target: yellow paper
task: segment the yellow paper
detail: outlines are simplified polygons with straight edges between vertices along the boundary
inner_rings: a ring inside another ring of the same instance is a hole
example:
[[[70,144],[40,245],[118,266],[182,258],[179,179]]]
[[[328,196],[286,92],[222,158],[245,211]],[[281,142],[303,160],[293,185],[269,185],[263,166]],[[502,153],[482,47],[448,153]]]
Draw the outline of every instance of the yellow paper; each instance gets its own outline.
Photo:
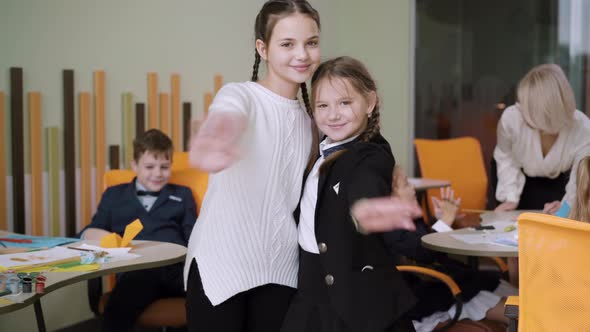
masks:
[[[14,302],[9,300],[2,297],[0,297],[0,306],[5,306],[13,304]]]
[[[132,240],[136,237],[143,228],[143,226],[140,220],[136,218],[133,222],[126,226],[123,238],[121,242],[121,247],[127,247],[131,241]]]
[[[120,247],[122,239],[117,233],[112,233],[107,235],[106,235],[101,239],[100,246],[104,248],[116,248]]]

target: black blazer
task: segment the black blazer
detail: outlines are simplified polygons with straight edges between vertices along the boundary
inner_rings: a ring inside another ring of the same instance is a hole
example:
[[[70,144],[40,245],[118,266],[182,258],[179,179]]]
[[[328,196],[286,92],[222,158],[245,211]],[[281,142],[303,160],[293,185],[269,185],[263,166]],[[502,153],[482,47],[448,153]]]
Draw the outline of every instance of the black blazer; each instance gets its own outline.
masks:
[[[399,272],[395,268],[395,260],[387,251],[381,234],[364,235],[358,232],[349,213],[352,204],[362,198],[389,196],[391,192],[392,174],[395,161],[387,141],[380,135],[367,143],[357,142],[349,146],[347,151],[338,157],[319,177],[317,202],[315,214],[315,232],[320,252],[321,263],[326,274],[333,276],[333,284],[327,287],[330,299],[337,313],[353,331],[382,330],[391,325],[414,305],[414,298]]]
[[[148,213],[141,204],[136,193],[135,178],[132,182],[110,187],[104,192],[96,212],[87,228],[98,228],[111,232],[115,232],[122,236],[127,225],[136,219],[140,219],[143,225],[142,231],[136,236],[136,240],[149,240],[175,243],[186,246],[196,219],[196,205],[190,189],[184,186],[168,184],[164,187]]]

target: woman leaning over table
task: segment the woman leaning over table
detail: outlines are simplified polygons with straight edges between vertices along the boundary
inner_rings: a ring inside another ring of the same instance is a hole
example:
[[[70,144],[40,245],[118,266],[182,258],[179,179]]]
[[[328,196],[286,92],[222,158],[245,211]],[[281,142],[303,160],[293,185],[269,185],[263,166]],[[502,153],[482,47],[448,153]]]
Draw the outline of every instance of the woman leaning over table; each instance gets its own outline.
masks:
[[[518,209],[543,209],[545,213],[554,214],[564,202],[571,206],[575,195],[576,187],[576,169],[581,159],[590,154],[590,121],[586,115],[576,109],[573,91],[565,75],[559,66],[552,64],[545,64],[532,68],[520,81],[517,91],[517,103],[504,111],[499,122],[497,132],[497,143],[494,153],[497,169],[498,182],[495,194],[497,200],[501,203],[495,211],[506,211]]]

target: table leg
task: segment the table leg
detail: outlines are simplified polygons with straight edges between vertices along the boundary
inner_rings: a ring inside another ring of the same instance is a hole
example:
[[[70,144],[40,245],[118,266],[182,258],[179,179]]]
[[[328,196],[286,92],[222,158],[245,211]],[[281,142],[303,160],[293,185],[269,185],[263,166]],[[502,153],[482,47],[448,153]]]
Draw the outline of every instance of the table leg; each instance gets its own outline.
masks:
[[[40,299],[37,299],[34,303],[34,309],[37,323],[38,329],[39,332],[46,332],[46,328],[44,320],[44,318],[40,301]]]
[[[470,268],[474,271],[478,271],[479,269],[479,261],[478,257],[472,256],[468,256],[468,264]]]

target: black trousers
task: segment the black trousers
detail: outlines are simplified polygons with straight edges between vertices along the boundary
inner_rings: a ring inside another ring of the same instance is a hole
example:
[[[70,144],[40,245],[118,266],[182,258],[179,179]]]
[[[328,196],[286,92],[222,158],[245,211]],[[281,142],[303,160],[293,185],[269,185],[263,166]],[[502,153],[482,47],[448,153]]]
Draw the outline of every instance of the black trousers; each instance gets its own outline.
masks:
[[[274,284],[267,284],[238,294],[214,307],[205,295],[196,261],[193,259],[190,267],[187,285],[187,308],[188,330],[192,332],[278,332],[295,291],[293,288]]]
[[[140,314],[153,302],[161,298],[185,296],[183,284],[183,264],[179,263],[173,265],[150,269],[126,272],[118,275],[116,284],[110,296],[105,308],[103,319],[103,331],[108,332],[115,331],[132,331],[136,321]]]

